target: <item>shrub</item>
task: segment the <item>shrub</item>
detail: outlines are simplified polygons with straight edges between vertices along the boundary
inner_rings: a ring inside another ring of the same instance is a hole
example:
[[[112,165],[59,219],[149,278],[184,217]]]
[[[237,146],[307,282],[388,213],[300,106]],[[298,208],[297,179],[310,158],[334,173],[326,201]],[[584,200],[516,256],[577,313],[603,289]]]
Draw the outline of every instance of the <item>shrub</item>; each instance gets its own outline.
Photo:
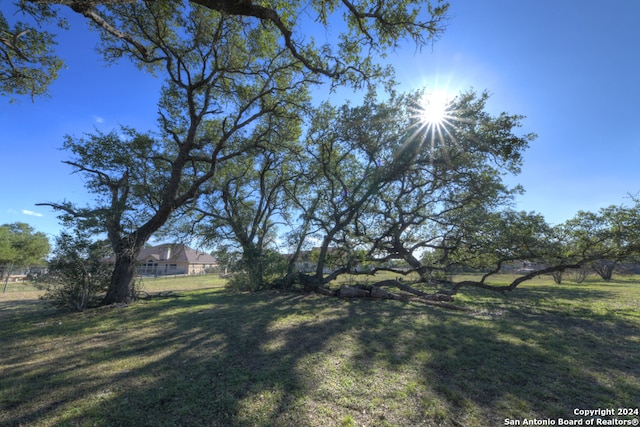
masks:
[[[109,247],[104,241],[92,242],[88,236],[76,230],[74,236],[64,231],[56,240],[56,246],[52,259],[49,264],[47,273],[38,278],[38,285],[46,290],[43,299],[58,307],[82,311],[86,308],[97,305],[100,297],[107,289],[110,281],[112,270],[103,260],[109,253]]]
[[[584,267],[573,270],[573,280],[577,283],[582,283],[587,277],[589,273],[588,269]]]
[[[261,254],[257,255],[250,254],[243,256],[239,263],[239,272],[233,274],[227,283],[227,288],[234,291],[255,291],[273,288],[279,279],[285,276],[287,272],[287,261],[282,255],[274,251],[267,250]]]

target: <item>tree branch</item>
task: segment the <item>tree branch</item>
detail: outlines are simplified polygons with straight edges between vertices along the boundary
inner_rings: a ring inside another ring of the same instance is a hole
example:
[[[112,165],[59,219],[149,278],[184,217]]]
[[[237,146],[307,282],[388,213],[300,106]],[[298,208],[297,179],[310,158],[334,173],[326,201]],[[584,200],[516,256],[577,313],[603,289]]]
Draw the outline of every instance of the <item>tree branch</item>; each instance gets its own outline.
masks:
[[[538,276],[568,269],[578,269],[591,260],[586,259],[576,263],[568,264],[562,264],[534,271],[519,277],[512,281],[509,285],[499,286],[495,286],[487,284],[482,281],[463,281],[455,284],[451,292],[453,296],[463,287],[474,287],[497,292],[503,293],[507,291],[512,291],[519,285],[524,282],[532,279]]]
[[[79,2],[75,1],[69,3],[69,7],[76,12],[83,15],[112,35],[133,45],[146,60],[148,57],[148,51],[142,43],[137,40],[131,35],[121,31],[114,27],[96,13],[90,2]],[[117,3],[122,3],[122,1],[118,1]]]
[[[44,202],[42,203],[36,203],[35,206],[47,206],[52,208],[55,210],[63,211],[75,218],[78,218],[83,216],[80,212],[73,209],[71,205],[60,204],[51,202]]]

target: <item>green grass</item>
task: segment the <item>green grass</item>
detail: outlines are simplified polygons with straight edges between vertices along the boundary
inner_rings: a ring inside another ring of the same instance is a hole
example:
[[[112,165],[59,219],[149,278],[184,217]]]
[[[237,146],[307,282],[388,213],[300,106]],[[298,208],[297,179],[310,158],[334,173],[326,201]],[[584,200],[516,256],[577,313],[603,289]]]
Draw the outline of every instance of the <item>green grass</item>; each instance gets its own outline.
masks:
[[[640,280],[627,278],[606,283],[594,281],[557,285],[541,278],[505,297],[468,289],[455,302],[468,308],[464,313],[399,301],[342,300],[313,295],[271,292],[233,295],[206,277],[147,280],[146,291],[177,289],[176,296],[142,301],[125,308],[105,308],[70,314],[57,313],[26,294],[19,299],[0,296],[0,426],[85,426],[96,425],[143,426],[504,426],[504,418],[572,418],[574,408],[638,407],[640,399]]]

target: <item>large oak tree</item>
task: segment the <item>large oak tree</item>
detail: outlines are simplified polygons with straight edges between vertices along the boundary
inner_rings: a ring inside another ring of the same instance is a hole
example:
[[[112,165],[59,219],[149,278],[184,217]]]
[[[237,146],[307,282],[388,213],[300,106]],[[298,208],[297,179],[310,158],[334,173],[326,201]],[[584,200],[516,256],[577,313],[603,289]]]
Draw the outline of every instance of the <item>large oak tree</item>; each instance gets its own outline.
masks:
[[[405,261],[410,268],[377,267],[405,274],[416,271],[426,283],[432,271],[446,269],[448,256],[470,236],[479,231],[490,215],[508,205],[518,188],[509,188],[502,180],[502,174],[518,172],[522,153],[534,135],[516,136],[521,117],[505,114],[493,116],[485,112],[487,94],[464,93],[450,103],[449,123],[441,128],[425,126],[422,108],[424,91],[394,95],[382,101],[372,92],[361,106],[346,105],[339,108],[326,105],[316,110],[305,138],[305,150],[296,169],[307,171],[288,183],[288,195],[300,214],[299,231],[293,234],[299,239],[314,239],[319,242],[316,270],[310,282],[320,289],[340,274],[356,272],[364,251],[366,260],[382,265],[394,260]],[[426,263],[421,255],[425,252],[439,252],[440,261]],[[330,256],[341,263],[329,266],[332,273],[324,274]]]
[[[81,208],[69,202],[48,204],[63,211],[66,219],[107,234],[116,257],[112,281],[103,303],[125,302],[129,299],[137,255],[147,240],[184,207],[197,199],[202,186],[210,181],[222,164],[260,145],[272,130],[270,124],[275,116],[290,115],[290,110],[306,99],[306,75],[298,65],[262,26],[229,17],[199,6],[169,7],[158,2],[113,7],[113,16],[128,32],[153,44],[154,56],[149,60],[137,48],[120,39],[107,37],[102,47],[107,55],[128,57],[140,65],[161,69],[166,78],[159,104],[159,130],[148,135],[125,129],[107,134],[97,133],[78,138],[68,136],[64,147],[74,155],[67,163],[86,177],[87,188],[97,195],[96,205]]]

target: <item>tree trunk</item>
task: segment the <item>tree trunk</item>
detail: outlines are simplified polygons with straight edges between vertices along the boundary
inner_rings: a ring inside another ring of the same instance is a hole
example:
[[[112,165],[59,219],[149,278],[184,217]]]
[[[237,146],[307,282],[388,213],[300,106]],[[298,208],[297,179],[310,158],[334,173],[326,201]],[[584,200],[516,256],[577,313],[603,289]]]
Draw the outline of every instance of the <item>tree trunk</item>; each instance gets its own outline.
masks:
[[[607,281],[611,280],[617,261],[604,260],[600,260],[593,263],[592,267],[597,274],[604,280]]]
[[[132,294],[131,296],[132,285],[135,277],[137,257],[142,247],[133,247],[116,254],[116,258],[115,265],[108,290],[101,304],[106,305],[117,303],[127,303],[131,302]]]
[[[247,273],[249,282],[248,284],[249,290],[254,291],[261,289],[264,284],[264,262],[261,248],[252,243],[248,237],[244,236],[244,238],[240,238],[242,250],[242,268]]]
[[[6,291],[9,279],[13,269],[14,263],[11,263],[7,271],[4,271],[3,269],[3,276],[6,272],[6,277],[3,277],[4,279],[3,293],[6,293]]]
[[[406,251],[401,243],[400,245],[405,253],[404,256],[405,261],[410,265],[413,270],[419,274],[420,280],[421,282],[426,283],[430,280],[430,267],[426,266],[410,252]]]
[[[370,289],[368,290],[360,288],[349,286],[344,285],[339,289],[338,295],[342,298],[366,297],[371,297]]]
[[[324,275],[324,268],[328,251],[328,247],[331,240],[333,236],[333,232],[324,237],[323,241],[318,258],[315,275],[316,280],[317,280],[321,283]]]

